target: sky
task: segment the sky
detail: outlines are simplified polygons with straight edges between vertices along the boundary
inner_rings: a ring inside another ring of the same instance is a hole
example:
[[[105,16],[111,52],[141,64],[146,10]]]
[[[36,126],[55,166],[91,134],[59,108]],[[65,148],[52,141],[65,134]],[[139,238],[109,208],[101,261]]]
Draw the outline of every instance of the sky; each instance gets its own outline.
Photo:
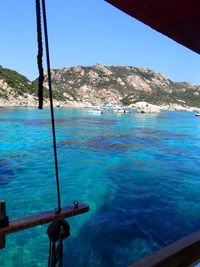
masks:
[[[55,1],[51,0],[46,0],[47,17],[51,66],[53,69],[78,65],[87,66],[97,63],[105,65],[113,65],[147,67],[154,71],[162,73],[172,80],[177,81],[185,81],[195,84],[200,84],[200,59],[199,55],[180,45],[120,11],[115,8],[103,0],[59,0]],[[37,46],[36,21],[35,0],[7,0],[1,2],[0,31],[0,65],[15,70],[32,80],[38,77],[37,60]],[[44,68],[46,69],[46,63],[44,59]]]

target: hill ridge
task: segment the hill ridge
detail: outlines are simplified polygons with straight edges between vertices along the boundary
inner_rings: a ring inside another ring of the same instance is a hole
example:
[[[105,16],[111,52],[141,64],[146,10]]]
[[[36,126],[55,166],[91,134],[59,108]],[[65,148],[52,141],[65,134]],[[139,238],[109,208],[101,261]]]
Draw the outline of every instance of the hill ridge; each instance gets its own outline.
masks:
[[[162,73],[155,72],[145,67],[123,66],[112,65],[106,66],[99,64],[95,64],[91,66],[84,66],[66,67],[59,69],[52,69],[51,71],[55,102],[65,106],[82,106],[91,105],[96,106],[109,103],[116,104],[129,105],[141,101],[145,101],[152,104],[159,105],[170,105],[175,104],[187,107],[195,107],[200,108],[200,86],[195,85],[185,82],[176,82],[169,79]],[[37,106],[37,80],[31,82],[24,76],[16,72],[0,66],[0,105],[33,106]],[[45,74],[44,86],[47,88],[47,74]],[[47,100],[48,93],[46,88],[43,94]],[[49,102],[46,100],[45,103]]]

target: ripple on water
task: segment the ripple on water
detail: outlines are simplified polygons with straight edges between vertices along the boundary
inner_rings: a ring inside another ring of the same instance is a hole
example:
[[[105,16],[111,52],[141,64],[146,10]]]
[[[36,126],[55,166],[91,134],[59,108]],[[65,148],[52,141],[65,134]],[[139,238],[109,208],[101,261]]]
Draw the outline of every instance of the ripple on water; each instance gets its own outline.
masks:
[[[138,259],[200,228],[200,214],[199,210],[200,194],[200,182],[199,178],[200,168],[200,161],[199,154],[200,140],[198,132],[199,122],[187,113],[162,113],[158,116],[126,115],[118,116],[111,114],[104,114],[100,117],[90,117],[82,111],[59,109],[55,111],[57,131],[58,157],[61,187],[62,205],[71,205],[74,200],[88,203],[90,207],[90,213],[69,219],[71,227],[71,236],[65,243],[64,257],[65,267],[70,266],[106,267],[125,266]],[[37,109],[2,109],[0,115],[0,136],[1,140],[0,161],[0,197],[6,199],[9,217],[17,217],[56,207],[55,173],[54,168],[49,110],[45,110],[40,114]],[[0,266],[46,266],[48,254],[48,239],[46,233],[46,225],[8,236],[6,249],[0,252]]]

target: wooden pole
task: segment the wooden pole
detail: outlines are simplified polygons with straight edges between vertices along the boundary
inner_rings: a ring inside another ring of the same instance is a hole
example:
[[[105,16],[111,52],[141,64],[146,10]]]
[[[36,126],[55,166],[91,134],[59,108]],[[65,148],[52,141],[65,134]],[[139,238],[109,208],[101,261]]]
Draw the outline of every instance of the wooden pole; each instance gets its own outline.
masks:
[[[6,216],[6,204],[4,200],[0,200],[0,222],[4,220]],[[5,234],[1,233],[0,234],[0,249],[3,249],[5,246],[6,240],[5,238]]]

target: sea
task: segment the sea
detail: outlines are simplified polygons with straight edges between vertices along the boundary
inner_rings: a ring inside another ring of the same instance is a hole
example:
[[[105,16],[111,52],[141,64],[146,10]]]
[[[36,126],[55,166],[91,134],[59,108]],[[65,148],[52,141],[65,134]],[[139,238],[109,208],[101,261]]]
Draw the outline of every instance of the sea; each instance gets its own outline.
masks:
[[[63,267],[121,267],[126,266],[187,235],[200,229],[200,118],[193,113],[180,111],[164,111],[158,114],[141,114],[137,113],[121,114],[106,112],[100,115],[89,113],[84,109],[72,109],[56,108],[55,112],[57,144],[61,197],[61,206],[73,205],[74,201],[89,204],[90,212],[67,219],[70,226],[71,235],[64,241],[63,262]],[[50,113],[49,109],[38,110],[37,108],[0,108],[0,199],[6,200],[7,215],[11,219],[25,216],[48,210],[54,210],[57,206],[57,198]],[[6,247],[0,251],[0,267],[21,267],[48,266],[49,240],[46,232],[48,225],[44,225],[11,234],[6,236]]]

